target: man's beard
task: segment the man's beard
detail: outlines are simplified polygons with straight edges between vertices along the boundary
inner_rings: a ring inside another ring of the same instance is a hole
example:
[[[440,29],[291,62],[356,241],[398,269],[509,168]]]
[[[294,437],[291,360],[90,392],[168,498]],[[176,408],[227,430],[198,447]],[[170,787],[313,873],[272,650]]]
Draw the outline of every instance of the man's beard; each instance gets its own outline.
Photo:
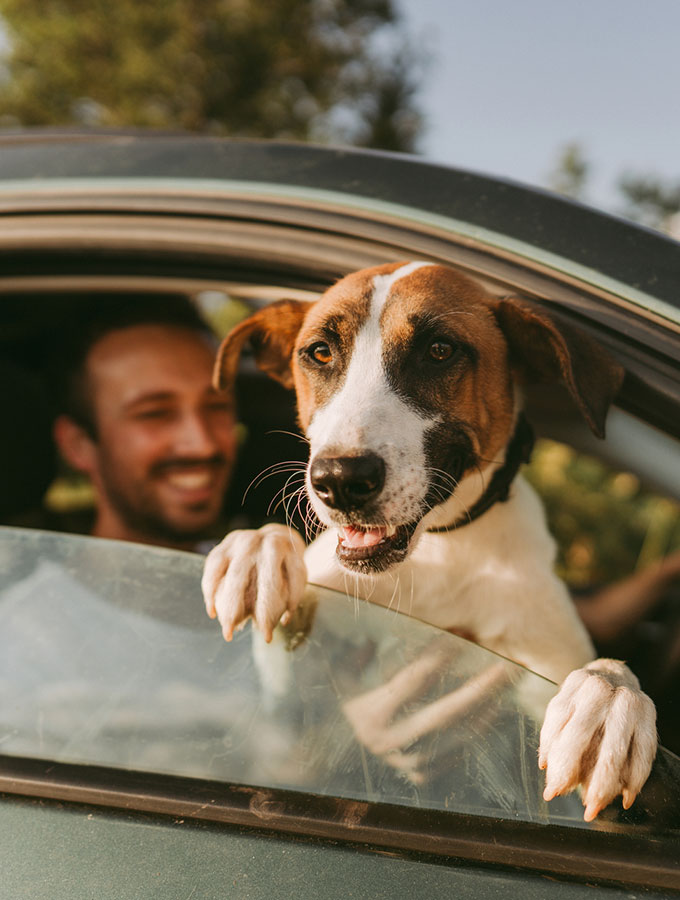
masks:
[[[150,487],[158,475],[168,468],[180,469],[198,465],[211,465],[226,469],[220,500],[225,492],[232,466],[232,462],[222,455],[216,455],[207,460],[174,459],[157,463],[151,467],[142,483],[122,485],[114,474],[118,467],[110,466],[107,461],[102,460],[102,472],[109,502],[129,529],[150,539],[155,544],[188,544],[209,536],[211,528],[217,519],[221,503],[203,502],[193,507],[197,513],[202,510],[211,511],[210,519],[194,526],[183,526],[172,521],[165,513],[162,502]],[[193,508],[187,505],[186,509],[189,513]]]

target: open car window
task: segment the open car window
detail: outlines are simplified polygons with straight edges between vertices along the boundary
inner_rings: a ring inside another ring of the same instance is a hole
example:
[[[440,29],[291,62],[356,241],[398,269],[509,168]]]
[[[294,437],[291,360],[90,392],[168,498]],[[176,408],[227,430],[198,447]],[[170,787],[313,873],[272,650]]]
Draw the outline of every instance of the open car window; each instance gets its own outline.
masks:
[[[0,356],[6,384],[0,523],[62,532],[0,530],[0,791],[37,798],[41,809],[50,799],[204,822],[291,833],[535,869],[585,880],[602,879],[677,888],[680,823],[680,760],[661,749],[648,786],[627,813],[617,803],[587,826],[577,795],[544,804],[537,762],[538,727],[552,684],[461,639],[345,596],[311,588],[301,618],[269,648],[254,640],[250,626],[228,645],[205,615],[200,592],[201,557],[65,535],[90,531],[93,496],[72,473],[59,467],[51,444],[51,409],[41,392],[47,352],[78,319],[62,304],[84,294],[179,292],[197,302],[220,336],[234,323],[232,299],[242,315],[262,302],[282,298],[311,299],[348,271],[392,261],[425,259],[458,267],[498,295],[515,294],[586,330],[623,364],[628,372],[604,441],[593,439],[567,393],[548,385],[528,390],[526,412],[538,438],[559,442],[536,456],[531,472],[560,535],[562,568],[584,609],[598,589],[678,549],[680,386],[677,273],[679,244],[572,203],[491,179],[386,155],[243,142],[99,135],[61,139],[4,138],[0,158]],[[245,359],[239,378],[241,452],[216,535],[285,514],[272,468],[278,460],[305,460],[307,447],[296,436],[294,398]],[[676,723],[677,681],[665,680],[680,610],[677,584],[632,632],[639,657],[658,680],[651,688],[630,649],[600,654],[627,660],[657,704],[661,742],[669,741],[662,710]],[[583,476],[577,491],[563,476],[567,468]],[[614,506],[602,505],[602,484]]]
[[[581,804],[575,795],[545,804],[537,764],[538,720],[555,687],[550,682],[465,640],[393,612],[323,589],[310,587],[295,621],[266,646],[247,628],[226,644],[217,625],[205,616],[200,590],[202,556],[97,539],[6,528],[0,530],[3,571],[0,593],[0,750],[5,758],[25,758],[110,768],[114,771],[134,771],[287,789],[311,794],[539,823],[620,829],[625,826],[601,819],[593,826],[583,824]]]

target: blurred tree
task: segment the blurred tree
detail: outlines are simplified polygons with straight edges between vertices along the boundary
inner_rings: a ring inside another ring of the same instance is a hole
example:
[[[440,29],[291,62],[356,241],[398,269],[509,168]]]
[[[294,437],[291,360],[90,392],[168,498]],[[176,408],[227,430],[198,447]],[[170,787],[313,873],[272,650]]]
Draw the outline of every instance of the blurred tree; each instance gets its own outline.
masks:
[[[657,560],[680,550],[680,505],[645,488],[633,474],[613,470],[598,460],[551,441],[538,441],[531,462],[525,469],[525,474],[542,497],[551,531],[558,543],[557,567],[561,576],[574,588],[584,588],[613,582],[635,571],[644,569]]]
[[[628,173],[620,179],[618,185],[626,203],[624,215],[643,224],[669,232],[674,230],[674,219],[680,212],[680,180],[672,183],[663,180],[653,175],[639,175]]]
[[[538,443],[526,475],[543,498],[551,530],[558,543],[557,569],[573,589],[605,584],[642,569],[666,555],[680,550],[680,506],[643,488],[632,474],[612,471],[596,460],[580,454],[563,445],[545,441]],[[665,183],[657,177],[629,174],[619,179],[618,188],[626,204],[623,215],[633,220],[680,237],[680,183]],[[579,143],[569,143],[562,148],[547,183],[552,190],[577,200],[587,200],[591,164]]]
[[[666,181],[652,174],[626,173],[618,180],[617,187],[624,201],[620,214],[628,219],[680,238],[680,181]],[[591,167],[582,147],[578,143],[572,142],[564,146],[559,153],[555,167],[548,177],[548,186],[556,192],[581,201],[587,200],[588,181]]]
[[[412,150],[421,124],[414,100],[418,77],[411,56],[403,50],[394,0],[160,0],[150,3],[129,0],[0,0],[0,13],[9,38],[0,83],[0,122],[6,125],[78,125],[108,127],[131,126],[187,130],[247,137],[329,140],[395,150]]]
[[[564,146],[560,152],[556,165],[548,180],[549,187],[556,192],[580,201],[584,199],[589,170],[589,166],[582,149],[578,143],[573,142]]]

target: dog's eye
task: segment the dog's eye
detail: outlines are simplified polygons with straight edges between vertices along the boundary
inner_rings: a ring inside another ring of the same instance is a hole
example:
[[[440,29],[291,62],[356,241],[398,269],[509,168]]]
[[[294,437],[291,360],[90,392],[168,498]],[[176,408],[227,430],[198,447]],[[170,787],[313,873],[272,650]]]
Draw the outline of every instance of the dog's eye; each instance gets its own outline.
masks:
[[[332,361],[332,354],[329,345],[325,342],[318,342],[309,347],[307,352],[310,358],[320,365],[326,365]]]
[[[449,341],[437,340],[431,343],[428,348],[428,354],[431,359],[437,362],[442,362],[451,358],[454,353],[454,346]]]

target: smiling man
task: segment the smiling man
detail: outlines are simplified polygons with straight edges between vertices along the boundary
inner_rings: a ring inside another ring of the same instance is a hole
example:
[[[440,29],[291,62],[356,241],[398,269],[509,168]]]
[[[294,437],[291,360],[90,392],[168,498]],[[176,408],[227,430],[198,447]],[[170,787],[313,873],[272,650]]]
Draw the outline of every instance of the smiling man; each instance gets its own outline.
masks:
[[[229,398],[215,391],[210,381],[215,348],[212,334],[186,299],[172,296],[167,298],[119,298],[108,316],[100,311],[95,320],[81,328],[71,344],[63,374],[61,410],[54,423],[54,439],[64,459],[74,468],[88,474],[97,492],[97,505],[92,534],[99,536],[192,550],[209,532],[219,515],[232,470],[236,449],[235,419]]]

